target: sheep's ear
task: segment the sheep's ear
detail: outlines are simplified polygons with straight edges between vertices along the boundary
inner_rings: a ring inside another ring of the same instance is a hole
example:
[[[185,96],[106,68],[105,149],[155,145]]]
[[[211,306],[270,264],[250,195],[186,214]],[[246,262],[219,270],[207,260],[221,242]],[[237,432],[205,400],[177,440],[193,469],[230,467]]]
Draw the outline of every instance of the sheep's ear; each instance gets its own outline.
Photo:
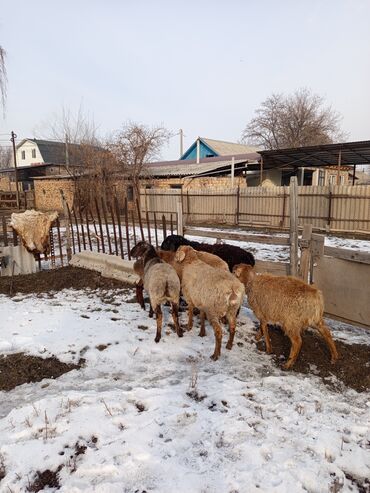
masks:
[[[185,252],[183,250],[179,250],[176,252],[175,259],[178,262],[182,262],[185,258]]]

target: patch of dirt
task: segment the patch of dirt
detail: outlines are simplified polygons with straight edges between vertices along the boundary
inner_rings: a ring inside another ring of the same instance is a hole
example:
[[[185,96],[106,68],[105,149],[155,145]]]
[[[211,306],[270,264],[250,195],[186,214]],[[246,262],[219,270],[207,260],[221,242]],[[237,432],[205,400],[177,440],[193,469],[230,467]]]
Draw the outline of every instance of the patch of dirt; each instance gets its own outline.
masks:
[[[332,381],[331,377],[334,376],[345,385],[359,392],[370,391],[370,371],[369,346],[360,344],[348,344],[342,341],[335,340],[335,342],[339,356],[337,361],[333,366],[330,362],[330,353],[323,339],[313,331],[306,331],[302,337],[303,341],[301,351],[295,364],[291,370],[286,370],[307,374],[314,374],[320,376],[326,384],[338,391],[336,383]],[[289,339],[280,328],[270,326],[269,331],[273,353],[277,356],[276,360],[278,367],[287,360],[290,350],[291,344]],[[264,342],[260,341],[256,346],[261,350],[265,350]]]
[[[38,492],[44,490],[46,487],[51,488],[60,489],[59,477],[58,472],[62,469],[63,465],[60,465],[55,472],[48,469],[42,472],[38,471],[36,473],[36,477],[32,483],[31,482],[27,488],[27,492]]]
[[[76,289],[90,288],[95,289],[101,288],[108,289],[127,287],[129,286],[119,281],[102,277],[98,272],[85,269],[69,266],[47,271],[42,271],[34,274],[15,276],[13,278],[12,293],[43,293],[51,291],[58,291],[71,288]],[[9,295],[11,284],[11,277],[0,277],[0,294]]]
[[[19,385],[32,382],[38,382],[46,378],[57,378],[63,374],[74,369],[79,369],[81,366],[74,364],[67,364],[60,361],[56,357],[44,358],[27,355],[23,353],[15,353],[17,354],[0,355],[0,391],[8,391]]]

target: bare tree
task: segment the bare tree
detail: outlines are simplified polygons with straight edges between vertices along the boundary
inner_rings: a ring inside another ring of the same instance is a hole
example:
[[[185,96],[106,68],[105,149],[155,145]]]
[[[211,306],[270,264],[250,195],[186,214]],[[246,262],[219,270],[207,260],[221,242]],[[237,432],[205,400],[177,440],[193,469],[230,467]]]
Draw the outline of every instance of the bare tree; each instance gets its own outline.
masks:
[[[307,89],[299,89],[291,95],[275,94],[266,99],[256,111],[256,115],[250,122],[245,129],[242,136],[243,141],[256,144],[268,149],[274,149],[331,143],[343,139],[344,135],[340,127],[341,116],[329,106],[325,106],[325,99]]]
[[[81,104],[76,113],[66,107],[62,107],[61,111],[53,114],[49,120],[41,125],[42,130],[36,132],[51,140],[64,143],[65,149],[62,156],[65,161],[65,170],[75,182],[75,197],[78,204],[82,209],[89,206],[93,206],[95,196],[102,196],[108,198],[107,191],[111,190],[114,185],[116,165],[116,161],[105,144],[101,142],[97,134],[97,126],[91,116],[86,112]]]
[[[162,126],[149,126],[129,121],[114,135],[110,144],[109,148],[116,159],[120,172],[128,176],[132,183],[137,197],[139,195],[140,178],[147,173],[146,164],[159,158],[161,150],[171,136],[170,132]]]
[[[11,146],[0,146],[0,169],[4,169],[9,168],[12,166],[12,151],[10,147]]]
[[[4,112],[5,112],[5,106],[7,91],[7,77],[5,61],[6,53],[5,49],[0,45],[0,93],[1,99],[0,97],[2,107]]]

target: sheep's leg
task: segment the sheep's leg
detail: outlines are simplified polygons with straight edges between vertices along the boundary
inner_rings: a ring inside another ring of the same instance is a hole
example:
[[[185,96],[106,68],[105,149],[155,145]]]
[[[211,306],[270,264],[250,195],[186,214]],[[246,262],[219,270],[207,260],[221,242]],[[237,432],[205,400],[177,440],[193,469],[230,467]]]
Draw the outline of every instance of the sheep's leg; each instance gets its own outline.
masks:
[[[266,349],[266,351],[269,355],[272,351],[272,347],[267,324],[265,321],[261,321],[260,330],[263,334],[265,341]]]
[[[148,304],[150,305],[149,308],[149,313],[148,315],[151,319],[153,316],[154,312],[153,308],[151,304],[151,302]]]
[[[212,321],[211,319],[211,324],[214,330],[215,340],[215,349],[213,355],[211,355],[211,359],[215,361],[218,359],[221,353],[222,333],[222,329],[218,321],[214,319]]]
[[[236,316],[229,315],[227,316],[229,327],[229,338],[226,347],[229,350],[231,350],[233,345],[234,335],[235,337],[236,321]]]
[[[178,311],[179,308],[177,303],[175,303],[171,302],[172,311],[172,315],[176,331],[176,332],[179,337],[183,337],[183,331],[179,324]]]
[[[257,342],[260,341],[263,336],[262,326],[262,322],[260,322],[259,328],[257,333],[255,334],[255,338]]]
[[[338,355],[335,344],[332,337],[331,333],[329,329],[325,324],[323,320],[321,320],[316,326],[316,327],[320,334],[324,339],[330,351],[331,355],[331,363],[333,364],[338,359]]]
[[[157,343],[160,341],[161,337],[161,333],[163,317],[160,304],[155,308],[156,318],[157,330],[155,340],[156,344]]]
[[[188,305],[188,321],[187,330],[189,331],[192,329],[193,325],[193,312],[194,306],[193,304],[189,302]]]
[[[291,341],[291,348],[288,360],[287,361],[283,366],[284,369],[290,369],[294,364],[298,356],[301,349],[302,343],[302,339],[300,333],[297,331],[289,331],[288,335]]]
[[[204,311],[201,311],[200,314],[200,330],[199,335],[200,337],[204,337],[206,336],[205,323],[206,316]]]
[[[145,304],[143,294],[143,290],[144,290],[142,281],[140,280],[136,285],[136,299],[139,304],[140,304],[141,308],[145,310]]]

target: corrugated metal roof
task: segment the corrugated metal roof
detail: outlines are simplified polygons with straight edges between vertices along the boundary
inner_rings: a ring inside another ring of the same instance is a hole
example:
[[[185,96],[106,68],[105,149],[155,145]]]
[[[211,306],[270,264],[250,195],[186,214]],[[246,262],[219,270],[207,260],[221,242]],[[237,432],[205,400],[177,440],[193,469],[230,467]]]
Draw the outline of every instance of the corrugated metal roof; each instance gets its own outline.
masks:
[[[290,148],[273,150],[259,151],[259,153],[263,158],[263,164],[264,168],[273,167],[282,167],[291,166],[295,167],[314,166],[336,166],[338,163],[339,154],[341,154],[341,163],[343,166],[350,165],[370,163],[370,141],[358,141],[356,142],[350,142],[309,146],[294,148]]]
[[[189,176],[206,174],[206,173],[227,167],[231,167],[231,158],[221,160],[217,158],[216,162],[213,158],[202,159],[200,163],[186,161],[181,161],[158,163],[151,163],[146,169],[146,174],[157,177],[166,176]],[[235,159],[235,166],[247,163],[248,159]]]
[[[201,140],[214,150],[219,156],[224,156],[242,154],[248,153],[257,152],[259,148],[255,146],[250,146],[243,144],[205,138],[201,137]]]

